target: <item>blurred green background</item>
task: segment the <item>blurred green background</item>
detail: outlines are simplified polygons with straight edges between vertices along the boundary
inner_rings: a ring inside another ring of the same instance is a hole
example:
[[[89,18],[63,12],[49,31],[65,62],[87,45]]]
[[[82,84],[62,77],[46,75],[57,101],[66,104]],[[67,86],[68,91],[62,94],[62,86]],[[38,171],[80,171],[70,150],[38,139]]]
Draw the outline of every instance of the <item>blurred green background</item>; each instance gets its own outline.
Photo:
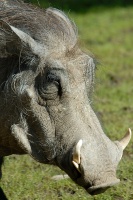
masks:
[[[88,53],[90,52],[95,56],[99,63],[97,67],[94,93],[92,98],[93,102],[92,104],[102,124],[106,134],[113,140],[121,138],[125,133],[129,127],[133,129],[133,1],[129,0],[114,0],[110,1],[104,0],[99,1],[97,0],[59,0],[48,0],[29,0],[33,3],[42,7],[55,7],[64,11],[76,24],[79,30],[79,39],[81,48]],[[74,200],[78,199],[85,200],[133,200],[133,138],[125,151],[121,162],[118,168],[117,175],[121,180],[120,184],[108,190],[103,194],[93,197],[87,194],[83,189],[76,185],[70,180],[52,181],[51,176],[64,173],[56,167],[48,165],[42,165],[34,161],[28,156],[11,156],[6,158],[3,168],[3,178],[1,182],[2,187],[10,200],[61,200]]]
[[[58,8],[62,10],[71,10],[72,12],[76,11],[77,12],[83,12],[88,11],[89,8],[94,7],[99,7],[104,6],[108,7],[125,6],[123,7],[133,5],[133,1],[131,0],[111,0],[113,1],[105,0],[73,0],[25,0],[25,2],[32,2],[32,3],[40,5],[42,7],[48,7],[50,6]]]

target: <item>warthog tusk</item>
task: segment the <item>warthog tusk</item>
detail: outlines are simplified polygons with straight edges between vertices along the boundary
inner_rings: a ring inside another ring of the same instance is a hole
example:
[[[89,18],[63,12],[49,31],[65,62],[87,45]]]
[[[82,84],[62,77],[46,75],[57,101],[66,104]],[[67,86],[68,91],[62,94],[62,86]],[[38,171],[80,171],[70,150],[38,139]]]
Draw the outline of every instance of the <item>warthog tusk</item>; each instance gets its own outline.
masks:
[[[123,138],[119,141],[122,148],[124,150],[130,141],[132,134],[132,132],[130,128],[129,128],[127,132]]]
[[[80,164],[78,164],[74,161],[72,161],[72,162],[78,171],[81,173],[81,171],[79,165]]]
[[[75,147],[73,151],[73,161],[74,161],[78,164],[80,164],[80,153],[82,145],[82,139],[80,140],[79,141]]]
[[[80,167],[79,163],[80,165],[80,153],[82,145],[82,139],[80,140],[79,141],[75,147],[73,151],[73,161],[72,162],[78,171],[81,172],[79,167]]]

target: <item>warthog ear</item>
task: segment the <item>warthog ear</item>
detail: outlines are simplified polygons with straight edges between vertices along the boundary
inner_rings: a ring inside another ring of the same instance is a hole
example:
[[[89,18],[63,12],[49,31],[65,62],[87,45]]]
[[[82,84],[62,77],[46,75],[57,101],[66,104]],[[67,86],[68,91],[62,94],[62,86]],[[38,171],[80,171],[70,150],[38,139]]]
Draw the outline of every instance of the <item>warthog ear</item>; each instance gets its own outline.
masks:
[[[129,142],[130,142],[132,133],[130,127],[127,132],[123,138],[119,141],[119,143],[123,150],[125,149]]]
[[[79,140],[79,141],[76,145],[73,150],[73,158],[72,162],[78,171],[80,172],[80,155],[82,144],[82,140]]]
[[[37,55],[41,52],[40,45],[29,35],[21,30],[10,25],[4,21],[0,20],[0,57],[7,57],[7,55],[18,54],[19,52],[19,55],[22,50],[23,52],[23,48],[24,46],[24,51],[28,50]]]

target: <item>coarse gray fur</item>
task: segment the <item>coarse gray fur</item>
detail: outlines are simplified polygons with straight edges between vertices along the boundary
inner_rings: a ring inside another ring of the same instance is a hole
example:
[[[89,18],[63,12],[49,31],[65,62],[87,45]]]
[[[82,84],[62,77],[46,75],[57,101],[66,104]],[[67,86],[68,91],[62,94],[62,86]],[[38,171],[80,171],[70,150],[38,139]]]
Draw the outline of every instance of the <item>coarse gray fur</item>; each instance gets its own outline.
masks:
[[[29,154],[38,162],[56,165],[66,172],[76,183],[82,186],[91,194],[103,192],[105,189],[118,182],[116,178],[116,169],[122,155],[122,149],[118,142],[113,142],[105,135],[97,118],[91,107],[90,100],[90,95],[94,81],[95,64],[93,58],[81,51],[78,45],[78,33],[75,24],[62,12],[53,8],[49,8],[44,10],[22,2],[18,0],[1,0],[0,3],[0,114],[0,155],[1,157],[13,154]],[[80,154],[81,161],[80,166],[80,173],[72,163],[74,147],[81,138],[83,142]],[[96,188],[97,192],[93,193]]]

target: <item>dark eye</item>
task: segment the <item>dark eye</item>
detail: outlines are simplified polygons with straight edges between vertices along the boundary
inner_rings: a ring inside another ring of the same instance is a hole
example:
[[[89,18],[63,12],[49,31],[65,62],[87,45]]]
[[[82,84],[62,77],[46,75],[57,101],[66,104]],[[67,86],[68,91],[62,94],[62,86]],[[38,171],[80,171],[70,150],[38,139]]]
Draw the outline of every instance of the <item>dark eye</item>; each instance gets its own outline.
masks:
[[[59,75],[55,74],[57,73],[51,72],[47,72],[45,76],[45,78],[44,76],[42,80],[41,78],[41,87],[39,89],[39,93],[42,98],[46,100],[54,100],[58,97],[60,97],[62,92],[61,91],[61,83]]]
[[[53,83],[57,85],[58,87],[60,84],[60,78],[54,74],[48,74],[46,77],[47,82],[49,83]]]

